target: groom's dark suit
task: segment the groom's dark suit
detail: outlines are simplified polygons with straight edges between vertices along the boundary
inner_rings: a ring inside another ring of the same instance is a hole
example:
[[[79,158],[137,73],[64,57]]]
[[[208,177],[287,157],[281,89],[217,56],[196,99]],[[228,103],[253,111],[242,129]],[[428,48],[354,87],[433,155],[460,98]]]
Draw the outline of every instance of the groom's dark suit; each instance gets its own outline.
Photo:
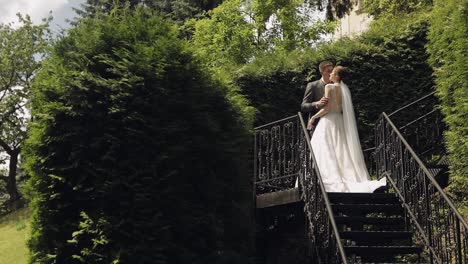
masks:
[[[320,110],[320,108],[318,104],[320,100],[324,95],[325,86],[325,82],[321,79],[313,82],[309,82],[306,87],[305,93],[301,105],[301,111],[304,113],[308,113],[308,118],[306,122],[316,113]]]

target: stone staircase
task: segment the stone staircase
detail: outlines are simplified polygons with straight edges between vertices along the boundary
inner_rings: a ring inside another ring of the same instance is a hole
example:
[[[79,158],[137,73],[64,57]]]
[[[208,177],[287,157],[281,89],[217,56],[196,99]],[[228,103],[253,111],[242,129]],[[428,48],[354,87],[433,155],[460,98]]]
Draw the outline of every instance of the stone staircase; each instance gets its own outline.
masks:
[[[350,263],[420,263],[424,258],[422,247],[416,245],[411,231],[407,230],[405,222],[404,212],[400,203],[395,195],[390,193],[328,193],[334,215],[335,221],[338,227],[340,236],[342,240],[347,257],[350,259]]]
[[[404,212],[396,196],[390,193],[328,193],[337,226],[349,263],[426,263],[428,259],[421,246],[418,246],[413,237],[413,233],[406,228]],[[303,203],[300,199],[298,189],[289,190],[257,196],[257,248],[259,252],[257,263],[267,264],[318,263],[314,257],[313,249],[308,247],[307,229],[303,209]]]
[[[375,124],[375,148],[369,149],[366,160],[376,176],[385,173],[390,182],[387,187],[405,199],[402,205],[394,193],[328,193],[329,200],[324,198],[318,184],[316,167],[311,159],[304,119],[301,113],[255,128],[254,167],[254,186],[256,201],[257,240],[258,264],[330,264],[339,262],[345,255],[348,263],[374,264],[407,263],[467,263],[467,244],[468,225],[443,190],[449,183],[449,166],[442,138],[445,127],[441,113],[435,107],[438,103],[434,92],[410,103],[389,114],[383,113]],[[292,188],[297,177],[302,177],[306,186],[302,201],[298,188]],[[430,243],[423,244],[412,231],[417,229],[421,231],[425,241],[429,239]],[[336,243],[335,231],[339,233],[341,243]],[[329,214],[333,217],[336,226],[329,223]],[[405,213],[402,206],[411,211]]]

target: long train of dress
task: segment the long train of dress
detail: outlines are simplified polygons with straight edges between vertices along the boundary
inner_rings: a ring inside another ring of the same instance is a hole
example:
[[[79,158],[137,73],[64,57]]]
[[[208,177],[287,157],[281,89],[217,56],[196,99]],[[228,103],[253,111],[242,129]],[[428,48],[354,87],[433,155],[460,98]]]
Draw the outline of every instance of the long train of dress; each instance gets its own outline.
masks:
[[[311,142],[312,147],[321,176],[327,192],[363,192],[367,193],[375,191],[378,188],[386,185],[385,177],[378,181],[369,179],[368,175],[364,176],[359,174],[360,169],[356,166],[364,166],[361,170],[363,169],[367,171],[364,164],[356,164],[352,162],[351,155],[345,133],[346,133],[343,123],[343,115],[339,112],[335,112],[331,111],[322,117],[315,130],[312,137]]]

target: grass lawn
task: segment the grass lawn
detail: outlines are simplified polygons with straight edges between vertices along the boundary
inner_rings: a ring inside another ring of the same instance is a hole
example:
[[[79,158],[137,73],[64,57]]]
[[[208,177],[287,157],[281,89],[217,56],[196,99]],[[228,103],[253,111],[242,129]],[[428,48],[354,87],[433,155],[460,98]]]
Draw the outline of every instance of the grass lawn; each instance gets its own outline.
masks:
[[[28,253],[26,243],[29,235],[30,227],[30,211],[28,208],[24,208],[15,212],[0,218],[0,264],[26,264]]]

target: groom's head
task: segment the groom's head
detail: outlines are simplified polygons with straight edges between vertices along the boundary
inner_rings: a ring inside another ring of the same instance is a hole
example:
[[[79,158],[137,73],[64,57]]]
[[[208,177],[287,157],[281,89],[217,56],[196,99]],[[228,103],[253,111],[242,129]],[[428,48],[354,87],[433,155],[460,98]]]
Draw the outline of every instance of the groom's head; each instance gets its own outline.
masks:
[[[332,62],[328,61],[324,61],[319,64],[319,70],[322,77],[326,84],[330,82],[330,74],[332,71],[334,66]]]

